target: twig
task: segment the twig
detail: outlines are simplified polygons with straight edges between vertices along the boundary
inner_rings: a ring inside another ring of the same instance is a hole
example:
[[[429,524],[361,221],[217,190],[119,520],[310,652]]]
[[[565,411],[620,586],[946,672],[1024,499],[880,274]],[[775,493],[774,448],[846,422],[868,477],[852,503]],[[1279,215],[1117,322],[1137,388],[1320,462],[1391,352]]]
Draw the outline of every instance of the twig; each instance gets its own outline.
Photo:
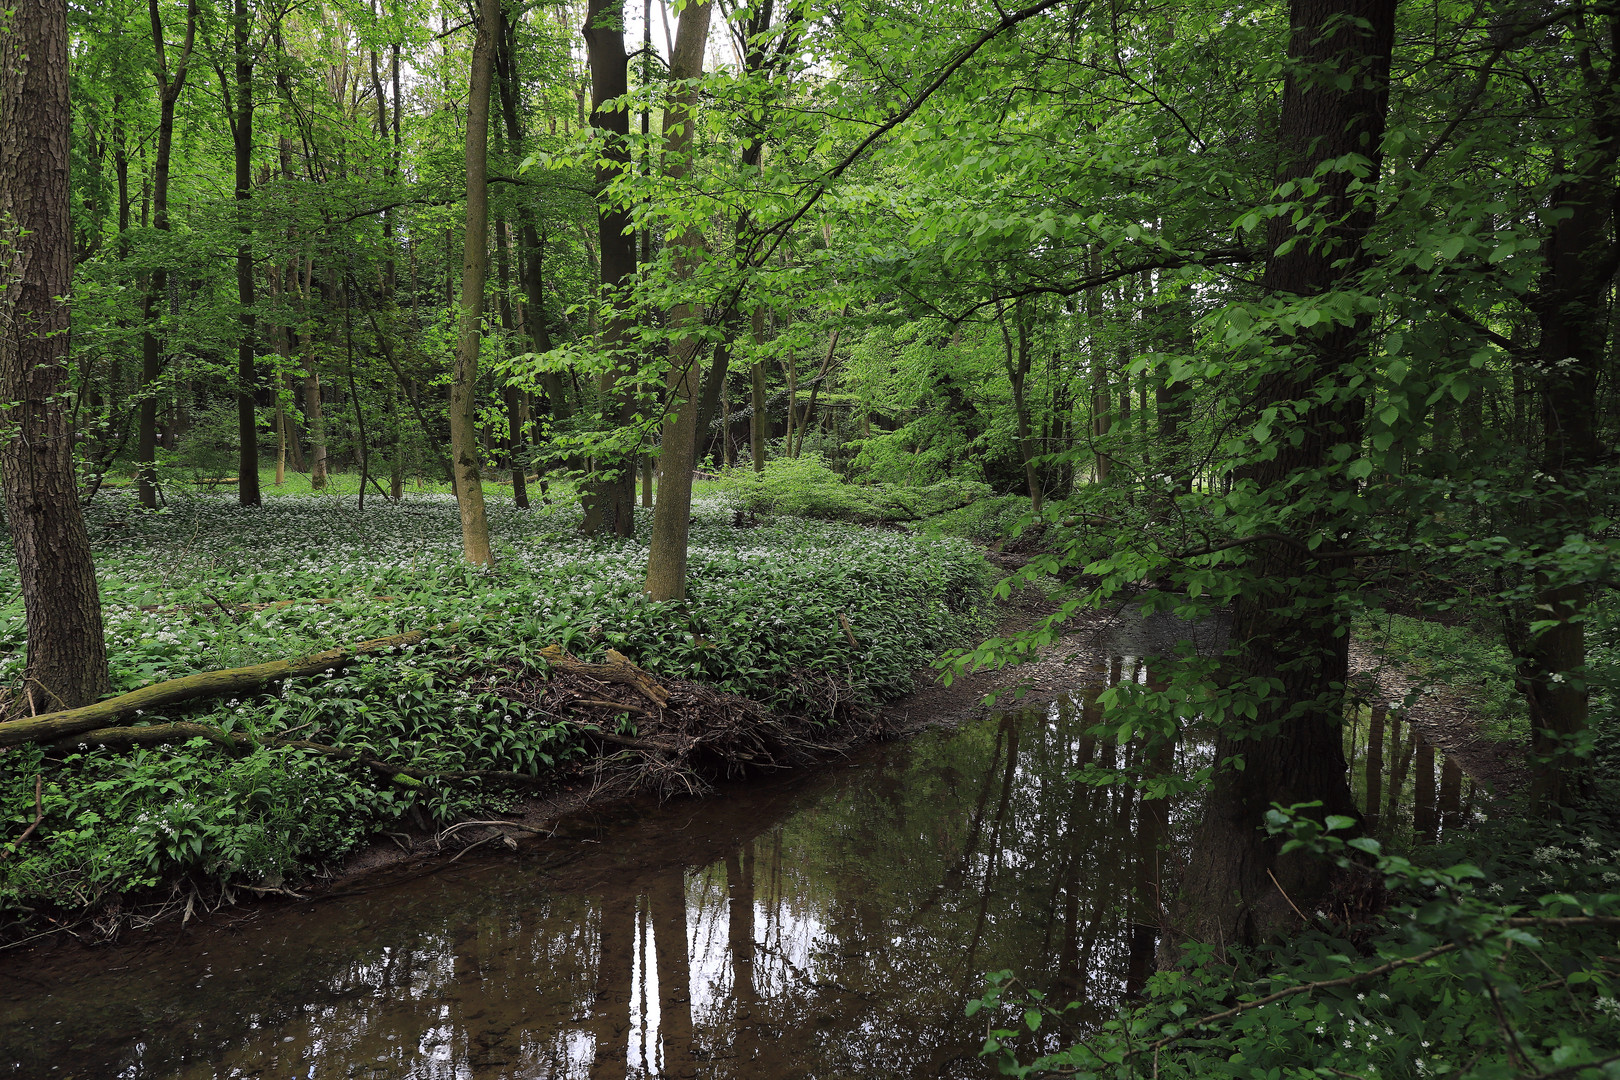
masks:
[[[35,819],[17,839],[11,842],[5,856],[6,857],[13,853],[34,833],[41,822],[43,817],[42,804],[42,774],[36,774],[35,794],[36,814]]]
[[[1268,876],[1284,899],[1300,918],[1304,924],[1308,924],[1311,920],[1305,915],[1288,895],[1269,868],[1267,870]]]
[[[568,704],[611,708],[615,710],[632,712],[644,715],[654,715],[653,711],[640,706],[605,700],[581,698],[573,701]]]
[[[1610,1064],[1620,1061],[1620,1054],[1614,1054],[1604,1059],[1571,1065],[1548,1072],[1536,1073],[1522,1073],[1514,1080],[1552,1080],[1556,1078],[1571,1075],[1589,1069],[1602,1068]]]
[[[1397,959],[1359,973],[1332,979],[1300,984],[1189,1022],[1181,1033],[1164,1037],[1148,1045],[1147,1049],[1156,1050],[1177,1041],[1189,1032],[1295,995],[1328,988],[1353,985],[1403,967],[1415,965],[1459,948],[1458,943],[1448,943],[1409,957]]]
[[[434,840],[436,844],[442,844],[442,841],[461,829],[471,827],[481,826],[495,828],[512,828],[538,835],[550,836],[554,835],[554,830],[546,830],[511,821],[498,820],[478,820],[461,822],[448,828],[435,836]]]

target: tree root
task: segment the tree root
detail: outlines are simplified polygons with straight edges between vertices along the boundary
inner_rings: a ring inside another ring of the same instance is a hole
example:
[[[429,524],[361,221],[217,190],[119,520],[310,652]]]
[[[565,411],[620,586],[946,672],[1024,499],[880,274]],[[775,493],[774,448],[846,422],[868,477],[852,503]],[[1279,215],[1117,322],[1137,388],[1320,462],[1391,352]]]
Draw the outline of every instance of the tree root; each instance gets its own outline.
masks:
[[[55,740],[133,720],[137,713],[203,698],[244,694],[287,678],[307,676],[347,665],[356,657],[422,641],[426,633],[422,631],[414,631],[288,660],[280,660],[246,667],[198,673],[164,681],[81,708],[0,722],[0,748]]]

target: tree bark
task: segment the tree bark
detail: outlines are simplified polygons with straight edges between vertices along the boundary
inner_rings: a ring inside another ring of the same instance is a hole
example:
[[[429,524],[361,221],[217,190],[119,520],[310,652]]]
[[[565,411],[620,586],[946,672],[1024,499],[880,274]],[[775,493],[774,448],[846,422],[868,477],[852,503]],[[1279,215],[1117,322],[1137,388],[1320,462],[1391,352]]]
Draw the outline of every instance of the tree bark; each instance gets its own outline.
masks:
[[[18,0],[0,37],[0,477],[20,580],[27,635],[23,693],[8,712],[74,707],[92,702],[108,690],[108,665],[97,582],[75,482],[68,390],[69,309],[63,299],[71,290],[72,237],[69,200],[71,114],[69,99],[67,8],[50,0]]]
[[[1269,806],[1320,802],[1313,814],[1358,816],[1343,756],[1341,714],[1348,668],[1346,616],[1336,606],[1351,567],[1343,560],[1302,555],[1297,546],[1275,542],[1255,547],[1249,567],[1253,580],[1234,604],[1232,636],[1238,650],[1230,685],[1265,679],[1280,687],[1254,702],[1257,715],[1240,730],[1228,725],[1217,739],[1213,782],[1179,899],[1178,929],[1192,940],[1225,944],[1257,943],[1298,925],[1293,907],[1308,910],[1328,889],[1330,865],[1303,850],[1284,855],[1262,829]],[[1279,181],[1313,176],[1319,163],[1357,156],[1370,164],[1367,175],[1378,176],[1397,0],[1292,0],[1289,57],[1295,64],[1283,88]],[[1288,486],[1297,475],[1326,469],[1337,446],[1361,444],[1360,403],[1317,394],[1322,387],[1343,388],[1356,368],[1363,326],[1357,321],[1305,332],[1292,344],[1279,336],[1272,347],[1288,351],[1263,378],[1256,406],[1302,402],[1300,418],[1273,458],[1250,465],[1244,473],[1283,512],[1300,496]],[[1370,192],[1352,189],[1353,172],[1342,165],[1320,173],[1316,201],[1297,223],[1286,212],[1272,219],[1263,288],[1278,296],[1315,296],[1340,287],[1365,264],[1362,243],[1375,218]],[[1301,509],[1293,528],[1335,536],[1343,511]],[[1302,497],[1330,503],[1319,489]],[[1171,945],[1162,958],[1175,963],[1178,949]]]
[[[607,422],[625,425],[631,420],[633,404],[621,383],[630,375],[633,365],[624,354],[631,344],[632,323],[617,304],[635,273],[637,260],[628,209],[609,203],[606,189],[630,164],[628,110],[604,108],[605,104],[628,93],[628,58],[624,49],[622,0],[589,0],[583,32],[590,62],[592,109],[589,122],[603,144],[596,168],[600,297],[604,303],[615,303],[614,313],[602,323],[598,338],[600,349],[612,358],[611,368],[597,380],[601,413]],[[603,473],[586,484],[583,530],[592,535],[605,531],[620,537],[634,536],[635,482],[633,461],[598,464]]]
[[[693,478],[697,449],[697,418],[701,405],[699,363],[701,340],[689,332],[672,344],[665,419],[660,457],[662,476],[656,495],[645,590],[651,601],[668,601],[684,599]],[[679,183],[690,170],[698,91],[688,84],[701,76],[713,3],[689,3],[680,13],[674,51],[670,59],[669,77],[676,86],[664,114],[664,173],[670,183]],[[674,263],[677,278],[689,278],[702,256],[702,238],[695,227],[689,227],[672,243],[676,248]],[[669,311],[668,327],[694,330],[703,317],[699,306],[686,302]]]
[[[494,46],[500,18],[500,0],[481,0],[479,23],[473,52],[465,151],[467,204],[460,318],[460,337],[451,387],[450,420],[457,498],[461,519],[465,559],[476,565],[490,565],[492,557],[481,479],[480,451],[476,427],[476,388],[487,265],[488,202],[487,197],[487,149]]]

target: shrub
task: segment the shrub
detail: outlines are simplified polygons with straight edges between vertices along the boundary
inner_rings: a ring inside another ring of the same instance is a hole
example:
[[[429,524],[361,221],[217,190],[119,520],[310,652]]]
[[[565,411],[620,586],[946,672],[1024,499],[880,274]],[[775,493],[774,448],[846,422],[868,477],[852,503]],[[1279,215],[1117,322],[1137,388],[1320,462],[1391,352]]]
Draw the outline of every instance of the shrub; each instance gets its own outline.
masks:
[[[915,521],[989,497],[989,486],[972,481],[949,479],[923,487],[888,484],[857,485],[846,482],[817,455],[803,455],[797,458],[769,459],[761,473],[745,467],[726,471],[716,489],[736,506],[749,512],[862,523]]]

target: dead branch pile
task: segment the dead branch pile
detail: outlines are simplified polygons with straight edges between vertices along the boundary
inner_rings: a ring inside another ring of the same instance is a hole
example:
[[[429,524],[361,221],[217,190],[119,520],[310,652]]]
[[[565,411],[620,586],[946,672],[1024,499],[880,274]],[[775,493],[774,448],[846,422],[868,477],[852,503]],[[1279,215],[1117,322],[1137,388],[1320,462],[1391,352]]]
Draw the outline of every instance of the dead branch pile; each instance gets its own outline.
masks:
[[[541,653],[550,671],[514,667],[497,677],[490,688],[499,695],[574,725],[601,749],[591,768],[599,785],[619,793],[648,790],[664,797],[702,792],[714,781],[800,765],[840,752],[885,733],[883,720],[844,701],[839,724],[832,726],[802,716],[778,714],[750,699],[679,678],[656,678],[613,649],[602,664],[586,663],[551,645]]]

